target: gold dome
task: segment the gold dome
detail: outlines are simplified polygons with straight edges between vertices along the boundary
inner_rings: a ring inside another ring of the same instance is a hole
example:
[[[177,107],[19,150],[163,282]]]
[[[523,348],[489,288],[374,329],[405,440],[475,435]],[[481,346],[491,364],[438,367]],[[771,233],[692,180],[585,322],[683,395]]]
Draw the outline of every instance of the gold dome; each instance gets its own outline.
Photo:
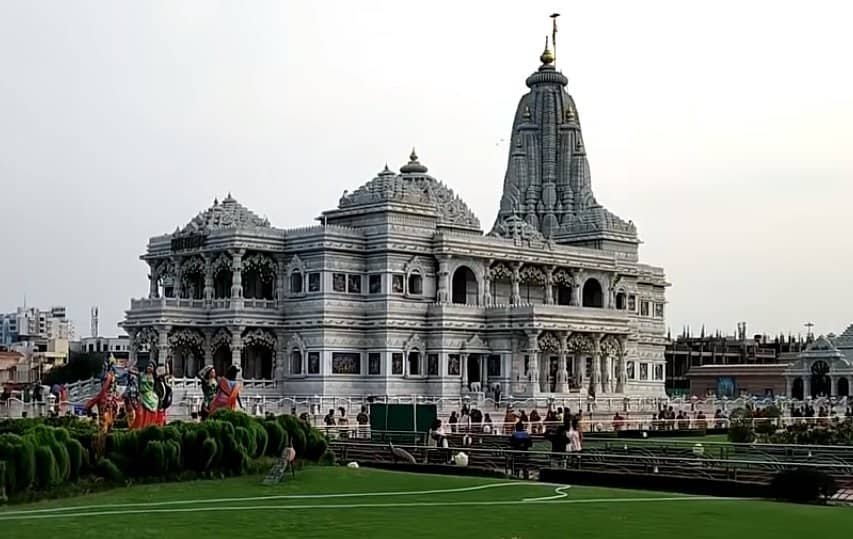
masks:
[[[543,52],[540,56],[540,60],[543,65],[549,65],[555,62],[555,55],[551,50],[548,45],[548,38],[546,38],[545,48]]]

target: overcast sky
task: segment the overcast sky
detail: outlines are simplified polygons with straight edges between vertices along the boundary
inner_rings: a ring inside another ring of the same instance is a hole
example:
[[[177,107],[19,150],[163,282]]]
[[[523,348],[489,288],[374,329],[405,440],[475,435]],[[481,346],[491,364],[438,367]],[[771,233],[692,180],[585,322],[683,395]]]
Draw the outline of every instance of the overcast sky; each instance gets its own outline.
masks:
[[[89,334],[88,308],[101,306],[101,334],[113,335],[130,299],[147,294],[147,266],[138,260],[150,236],[171,232],[230,191],[241,202],[283,228],[303,226],[378,172],[386,162],[398,169],[414,145],[430,172],[460,193],[488,229],[497,213],[513,113],[527,76],[536,69],[552,11],[562,11],[557,59],[579,108],[597,199],[617,214],[636,223],[642,241],[641,260],[665,267],[669,281],[667,322],[675,334],[686,324],[732,332],[738,320],[748,321],[750,332],[800,331],[811,320],[819,332],[841,332],[852,320],[850,207],[853,193],[853,89],[851,13],[843,2],[642,2],[250,1],[57,1],[1,0],[0,5],[0,311],[11,311],[26,298],[29,305],[66,304],[81,336]]]

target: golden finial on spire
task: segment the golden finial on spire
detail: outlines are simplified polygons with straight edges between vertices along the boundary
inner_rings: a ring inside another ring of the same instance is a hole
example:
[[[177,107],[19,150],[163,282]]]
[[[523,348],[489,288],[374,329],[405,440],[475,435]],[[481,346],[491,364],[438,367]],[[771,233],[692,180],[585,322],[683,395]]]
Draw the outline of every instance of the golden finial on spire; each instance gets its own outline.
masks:
[[[546,36],[545,44],[545,48],[543,52],[540,56],[540,60],[543,65],[549,65],[553,63],[555,59],[553,52],[549,49],[548,37]]]

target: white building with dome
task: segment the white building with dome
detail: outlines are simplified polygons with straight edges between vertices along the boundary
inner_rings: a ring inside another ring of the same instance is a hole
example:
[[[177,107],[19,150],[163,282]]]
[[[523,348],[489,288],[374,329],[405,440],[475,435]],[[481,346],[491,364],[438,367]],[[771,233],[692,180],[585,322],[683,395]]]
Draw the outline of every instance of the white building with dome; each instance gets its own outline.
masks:
[[[593,196],[578,112],[550,51],[545,50],[515,113],[507,168],[497,221],[487,234],[468,206],[444,183],[431,176],[414,152],[397,174],[387,167],[319,217],[320,224],[294,229],[275,228],[228,195],[171,234],[152,237],[142,258],[150,267],[149,297],[133,300],[122,325],[130,337],[131,360],[156,360],[178,377],[191,377],[203,364],[213,364],[221,373],[230,364],[240,365],[243,378],[267,385],[280,395],[362,396],[369,395],[481,396],[499,387],[504,396],[664,396],[664,320],[666,280],[662,269],[639,262],[636,227],[606,210]]]

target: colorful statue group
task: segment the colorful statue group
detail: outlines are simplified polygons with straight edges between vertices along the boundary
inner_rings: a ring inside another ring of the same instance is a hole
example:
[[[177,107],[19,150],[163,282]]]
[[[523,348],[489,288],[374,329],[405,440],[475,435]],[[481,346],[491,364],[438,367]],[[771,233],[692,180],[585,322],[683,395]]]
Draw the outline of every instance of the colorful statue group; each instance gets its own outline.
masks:
[[[152,360],[140,376],[134,365],[129,366],[122,380],[125,384],[125,390],[121,397],[118,396],[118,386],[119,378],[117,372],[115,358],[111,356],[104,364],[104,373],[102,377],[102,386],[98,394],[84,405],[89,413],[93,408],[98,407],[99,430],[103,434],[108,433],[113,426],[121,404],[125,411],[128,427],[132,429],[139,429],[151,425],[166,425],[166,413],[172,402],[172,390],[167,381],[165,372]]]
[[[200,413],[201,419],[205,418],[220,408],[235,409],[240,401],[241,385],[238,380],[239,367],[233,365],[228,368],[225,376],[217,378],[215,369],[209,365],[204,367],[199,371],[197,376],[201,380],[203,396],[203,401]]]

